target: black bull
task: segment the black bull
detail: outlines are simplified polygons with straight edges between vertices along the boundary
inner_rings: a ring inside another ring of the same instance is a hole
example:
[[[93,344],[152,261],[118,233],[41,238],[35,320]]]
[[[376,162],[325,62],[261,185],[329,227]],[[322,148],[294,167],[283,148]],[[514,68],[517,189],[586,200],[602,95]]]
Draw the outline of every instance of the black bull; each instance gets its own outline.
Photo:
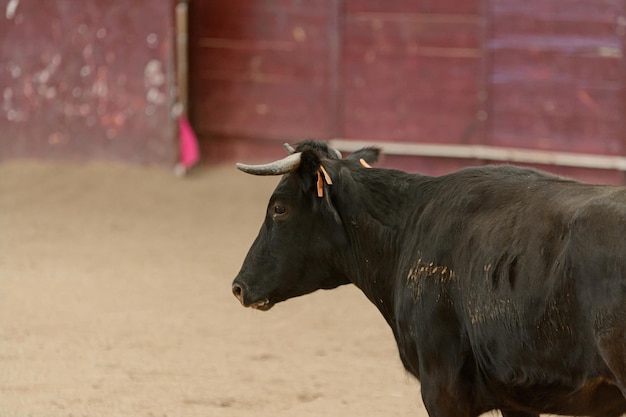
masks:
[[[286,299],[351,283],[356,285],[381,312],[392,329],[404,367],[421,381],[422,398],[430,416],[473,416],[499,408],[505,416],[535,416],[539,413],[602,416],[616,416],[626,413],[626,188],[588,185],[533,170],[508,166],[471,168],[437,178],[384,169],[368,169],[378,156],[378,149],[366,148],[344,159],[322,143],[309,141],[301,143],[285,160],[263,166],[238,165],[244,171],[260,175],[284,175],[270,199],[264,223],[233,284],[233,292],[243,305],[265,310]]]

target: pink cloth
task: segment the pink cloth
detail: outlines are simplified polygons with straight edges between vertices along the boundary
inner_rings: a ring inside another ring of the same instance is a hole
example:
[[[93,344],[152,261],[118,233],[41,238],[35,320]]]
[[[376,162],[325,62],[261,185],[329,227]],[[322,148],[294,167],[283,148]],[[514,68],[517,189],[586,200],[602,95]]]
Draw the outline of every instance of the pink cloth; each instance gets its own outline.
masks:
[[[186,116],[182,115],[179,118],[179,161],[186,170],[196,164],[200,160],[200,155],[197,137],[196,136]]]

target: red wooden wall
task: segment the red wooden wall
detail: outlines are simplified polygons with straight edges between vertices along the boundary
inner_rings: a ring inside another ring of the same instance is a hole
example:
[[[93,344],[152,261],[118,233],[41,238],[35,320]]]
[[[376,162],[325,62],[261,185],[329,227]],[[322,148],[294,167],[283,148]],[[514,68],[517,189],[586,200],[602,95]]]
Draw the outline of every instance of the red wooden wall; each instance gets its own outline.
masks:
[[[0,133],[0,159],[20,158],[103,159],[173,165],[177,157],[176,126],[171,115],[173,100],[173,0],[54,0],[38,1],[0,0]]]
[[[212,140],[208,157],[214,159],[228,158],[233,155],[250,156],[265,149],[265,141],[278,142],[306,137],[329,137],[335,133],[332,110],[337,107],[337,68],[330,40],[338,30],[336,19],[337,10],[333,1],[323,0],[296,1],[292,0],[223,0],[219,1],[194,1],[191,5],[190,24],[191,58],[190,100],[194,127],[201,137]]]
[[[191,86],[192,120],[201,138],[207,160],[242,159],[262,160],[281,153],[279,143],[310,137],[325,139],[335,137],[375,141],[384,145],[385,141],[491,145],[615,155],[624,154],[624,79],[624,33],[626,29],[626,0],[360,0],[222,0],[218,1],[196,0],[192,3]],[[387,163],[428,173],[443,173],[468,164],[480,164],[488,161],[388,157]],[[544,167],[556,172],[598,182],[623,182],[622,172],[553,167]]]
[[[489,108],[490,115],[488,140],[490,144],[562,151],[624,156],[626,131],[625,118],[625,83],[624,36],[626,32],[626,3],[622,0],[499,0],[489,2],[488,15],[490,35],[485,49],[489,62],[488,72]],[[621,183],[625,180],[622,173],[613,171],[589,171],[552,167],[551,170],[599,182]]]
[[[484,33],[484,22],[480,0],[409,1],[345,0],[342,53],[343,117],[338,137],[375,141],[384,146],[385,141],[467,144],[484,142],[485,100],[483,81],[484,63],[482,49]],[[449,172],[468,164],[468,161],[445,159],[387,156],[382,165],[433,174]]]
[[[190,115],[208,162],[237,159],[260,160],[281,154],[280,143],[309,137],[325,139],[336,137],[377,142],[479,144],[612,155],[624,155],[625,80],[624,39],[626,32],[626,0],[190,0]],[[176,158],[176,124],[171,112],[175,97],[173,50],[173,0],[86,0],[78,5],[70,0],[56,0],[36,3],[19,0],[0,0],[0,159],[19,157],[106,159],[173,164]],[[488,161],[389,157],[385,164],[436,174]],[[624,182],[622,172],[549,167],[553,171],[601,182]]]
[[[517,146],[523,143],[527,147],[608,154],[624,154],[624,85],[625,79],[623,52],[624,32],[626,28],[626,13],[624,1],[589,0],[585,1],[557,0],[499,0],[491,2],[492,35],[487,47],[492,63],[489,79],[493,97],[491,111],[493,116],[492,131],[493,143]]]
[[[390,2],[370,0],[347,0],[346,5],[342,61],[343,95],[343,128],[339,135],[349,138],[374,138],[399,142],[421,141],[463,143],[480,140],[477,136],[482,136],[478,115],[481,66],[482,22],[478,2],[474,0],[460,1],[402,1]]]

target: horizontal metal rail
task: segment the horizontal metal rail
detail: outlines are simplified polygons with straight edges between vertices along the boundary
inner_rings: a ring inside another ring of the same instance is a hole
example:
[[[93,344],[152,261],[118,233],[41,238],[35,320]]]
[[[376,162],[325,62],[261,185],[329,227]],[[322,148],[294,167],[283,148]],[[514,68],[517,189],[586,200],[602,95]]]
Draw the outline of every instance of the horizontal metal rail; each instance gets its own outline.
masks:
[[[385,154],[434,157],[469,159],[480,159],[485,160],[575,167],[626,171],[626,157],[605,155],[551,151],[478,145],[415,143],[381,142],[336,138],[329,141],[330,146],[341,151],[352,152],[364,147],[379,146]]]

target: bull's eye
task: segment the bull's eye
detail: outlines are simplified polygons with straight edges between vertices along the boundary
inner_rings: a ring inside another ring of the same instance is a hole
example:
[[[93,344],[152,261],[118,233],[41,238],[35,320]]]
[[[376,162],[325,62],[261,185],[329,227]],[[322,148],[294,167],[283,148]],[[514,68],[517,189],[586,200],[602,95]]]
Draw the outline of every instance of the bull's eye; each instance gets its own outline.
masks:
[[[276,200],[271,202],[268,206],[267,211],[267,216],[273,220],[284,220],[288,217],[289,213],[289,205],[280,200]]]

